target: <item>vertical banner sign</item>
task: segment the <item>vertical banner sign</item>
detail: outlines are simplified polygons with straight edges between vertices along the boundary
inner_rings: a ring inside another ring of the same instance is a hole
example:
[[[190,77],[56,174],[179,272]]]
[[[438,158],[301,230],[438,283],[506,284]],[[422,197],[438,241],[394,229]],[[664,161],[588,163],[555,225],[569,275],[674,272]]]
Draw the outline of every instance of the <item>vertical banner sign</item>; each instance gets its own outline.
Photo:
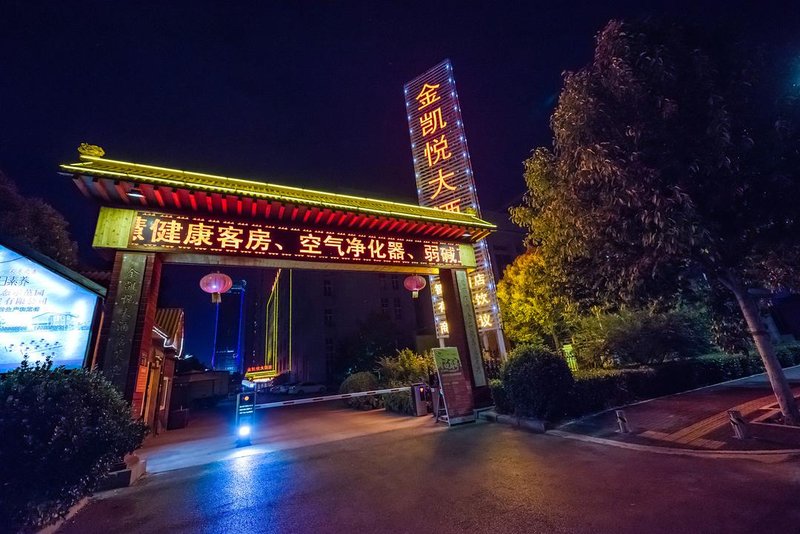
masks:
[[[418,195],[420,205],[450,211],[472,213],[480,218],[480,211],[461,113],[450,61],[446,60],[404,85],[405,100]],[[495,282],[486,243],[482,240],[474,245],[477,268],[468,276],[478,329],[482,333],[501,329],[495,291]],[[449,333],[439,278],[434,276],[431,280],[432,296],[437,338],[447,338]]]
[[[453,347],[431,349],[439,378],[439,383],[443,393],[445,408],[449,425],[475,421],[473,398],[470,383],[463,371],[457,348]]]

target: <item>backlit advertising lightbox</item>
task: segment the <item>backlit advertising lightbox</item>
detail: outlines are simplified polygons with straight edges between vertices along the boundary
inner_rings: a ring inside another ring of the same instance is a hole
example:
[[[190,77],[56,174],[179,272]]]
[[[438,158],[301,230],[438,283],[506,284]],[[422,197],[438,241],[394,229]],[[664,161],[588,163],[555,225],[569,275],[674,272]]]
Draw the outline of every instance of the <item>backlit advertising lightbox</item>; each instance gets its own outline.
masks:
[[[54,364],[74,368],[83,366],[88,350],[98,295],[6,247],[0,245],[0,374],[16,368],[26,356],[31,363],[45,360],[47,356],[51,357]]]

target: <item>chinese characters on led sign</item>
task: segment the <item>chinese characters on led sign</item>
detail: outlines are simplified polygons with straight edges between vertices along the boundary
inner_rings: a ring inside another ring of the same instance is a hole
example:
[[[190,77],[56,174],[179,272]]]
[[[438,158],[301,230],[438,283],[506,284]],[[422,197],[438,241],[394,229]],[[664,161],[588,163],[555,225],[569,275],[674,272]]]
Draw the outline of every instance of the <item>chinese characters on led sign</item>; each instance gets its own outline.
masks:
[[[167,251],[184,252],[223,253],[295,260],[353,263],[433,266],[460,266],[462,260],[458,244],[433,242],[410,238],[389,238],[376,235],[261,224],[246,221],[177,215],[153,212],[135,212],[128,244],[129,248],[148,248]]]
[[[480,211],[451,64],[446,60],[422,75],[406,84],[404,90],[419,201],[420,205],[448,211],[469,212],[479,215]],[[478,328],[482,331],[499,329],[499,316],[495,294],[494,278],[485,241],[475,245],[477,269],[470,274],[469,280]],[[449,333],[438,277],[431,277],[433,306],[438,337],[447,337]]]

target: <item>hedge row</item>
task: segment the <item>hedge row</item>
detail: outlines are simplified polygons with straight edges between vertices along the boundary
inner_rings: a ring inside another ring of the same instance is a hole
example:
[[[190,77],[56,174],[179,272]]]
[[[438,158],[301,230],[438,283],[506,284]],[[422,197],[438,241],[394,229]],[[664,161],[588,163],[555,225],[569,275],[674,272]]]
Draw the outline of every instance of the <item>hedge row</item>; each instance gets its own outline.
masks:
[[[632,369],[580,371],[574,373],[575,381],[568,395],[563,411],[563,416],[575,417],[640,400],[671,394],[763,372],[763,363],[757,355],[750,356],[715,353],[692,359],[667,362],[657,366]],[[502,381],[496,380],[489,383],[498,413],[511,413],[521,411],[509,399],[508,389]],[[778,359],[783,367],[800,364],[800,344],[779,347],[777,351]]]

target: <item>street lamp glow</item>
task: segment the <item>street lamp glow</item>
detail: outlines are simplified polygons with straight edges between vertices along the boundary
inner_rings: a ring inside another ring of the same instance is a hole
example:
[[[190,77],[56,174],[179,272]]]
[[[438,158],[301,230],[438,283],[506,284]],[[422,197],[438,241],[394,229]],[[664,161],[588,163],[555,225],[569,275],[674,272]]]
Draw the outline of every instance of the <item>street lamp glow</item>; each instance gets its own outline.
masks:
[[[238,434],[240,438],[245,438],[250,436],[251,432],[251,426],[249,425],[241,425],[238,429]]]

